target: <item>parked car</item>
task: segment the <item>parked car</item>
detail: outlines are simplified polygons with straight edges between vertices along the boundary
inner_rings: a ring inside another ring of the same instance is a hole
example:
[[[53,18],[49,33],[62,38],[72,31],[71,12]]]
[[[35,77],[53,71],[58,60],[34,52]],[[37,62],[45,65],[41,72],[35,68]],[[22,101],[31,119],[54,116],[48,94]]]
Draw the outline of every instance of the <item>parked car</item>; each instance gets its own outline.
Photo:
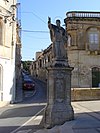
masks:
[[[35,84],[32,80],[28,79],[27,79],[23,81],[23,90],[35,90]]]
[[[30,80],[31,80],[29,76],[25,75],[23,78],[23,80],[27,80],[25,81]]]

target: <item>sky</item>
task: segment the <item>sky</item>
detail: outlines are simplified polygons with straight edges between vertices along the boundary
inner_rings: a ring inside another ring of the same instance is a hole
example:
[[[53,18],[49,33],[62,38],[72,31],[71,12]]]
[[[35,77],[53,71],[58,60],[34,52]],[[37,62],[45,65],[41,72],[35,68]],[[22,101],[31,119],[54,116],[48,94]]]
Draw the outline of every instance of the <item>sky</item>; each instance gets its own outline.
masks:
[[[22,55],[22,59],[23,61],[27,60],[31,60],[35,59],[35,53],[39,51],[41,51],[47,48],[51,43],[49,31],[47,21],[48,23],[48,16],[51,17],[51,21],[54,25],[57,18],[61,20],[61,24],[63,27],[64,23],[64,19],[66,18],[66,13],[69,11],[100,11],[100,0],[18,0],[17,2],[21,4],[21,8],[19,11],[20,16],[21,20],[21,29],[22,27],[21,34],[22,47],[21,51]]]

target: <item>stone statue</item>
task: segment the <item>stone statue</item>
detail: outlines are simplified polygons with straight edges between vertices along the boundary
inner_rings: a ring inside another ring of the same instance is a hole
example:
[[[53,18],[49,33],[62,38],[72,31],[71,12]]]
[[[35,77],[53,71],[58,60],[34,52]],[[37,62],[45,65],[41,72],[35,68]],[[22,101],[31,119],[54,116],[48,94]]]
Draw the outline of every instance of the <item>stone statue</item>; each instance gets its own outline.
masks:
[[[51,128],[57,125],[61,125],[65,123],[63,122],[69,121],[74,119],[74,113],[73,109],[71,105],[71,72],[73,69],[73,68],[69,66],[68,62],[67,53],[65,49],[65,44],[67,41],[65,29],[60,26],[60,20],[56,20],[56,25],[51,24],[51,19],[49,16],[48,21],[48,26],[50,30],[51,41],[53,42],[53,57],[52,62],[50,66],[51,67],[47,67],[48,74],[47,79],[48,82],[47,83],[48,91],[47,89],[48,96],[47,105],[44,112],[43,123],[44,121],[44,127],[49,128]]]
[[[50,30],[50,34],[51,40],[53,43],[53,58],[55,58],[57,60],[61,59],[65,59],[66,57],[65,43],[67,42],[67,38],[66,33],[64,28],[60,26],[60,22],[61,24],[60,20],[56,20],[56,25],[51,24],[51,19],[52,18],[48,17],[48,27]]]

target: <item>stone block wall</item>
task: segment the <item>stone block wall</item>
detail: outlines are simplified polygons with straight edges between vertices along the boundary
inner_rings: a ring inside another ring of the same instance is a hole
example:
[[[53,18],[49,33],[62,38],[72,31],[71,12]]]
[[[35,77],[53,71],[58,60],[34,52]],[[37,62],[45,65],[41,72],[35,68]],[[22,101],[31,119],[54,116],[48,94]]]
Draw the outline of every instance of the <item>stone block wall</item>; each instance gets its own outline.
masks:
[[[93,100],[100,100],[100,88],[72,88],[71,93],[71,97],[72,101],[80,101]]]

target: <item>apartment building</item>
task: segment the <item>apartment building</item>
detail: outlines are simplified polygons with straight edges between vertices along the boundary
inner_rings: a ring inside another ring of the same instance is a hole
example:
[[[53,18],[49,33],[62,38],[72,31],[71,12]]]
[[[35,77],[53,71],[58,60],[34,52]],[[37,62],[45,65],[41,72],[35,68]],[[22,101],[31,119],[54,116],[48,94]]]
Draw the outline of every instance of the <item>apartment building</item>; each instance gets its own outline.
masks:
[[[17,0],[0,0],[0,101],[14,102],[16,97],[16,70],[18,67],[18,61],[17,64],[15,62],[16,58],[17,59],[16,55],[18,55],[15,53],[18,53],[18,49],[20,49],[21,42],[20,41],[18,35],[19,37],[18,28],[18,21],[16,21],[16,17],[17,17],[16,13],[17,7]],[[16,65],[16,67],[14,66]]]

